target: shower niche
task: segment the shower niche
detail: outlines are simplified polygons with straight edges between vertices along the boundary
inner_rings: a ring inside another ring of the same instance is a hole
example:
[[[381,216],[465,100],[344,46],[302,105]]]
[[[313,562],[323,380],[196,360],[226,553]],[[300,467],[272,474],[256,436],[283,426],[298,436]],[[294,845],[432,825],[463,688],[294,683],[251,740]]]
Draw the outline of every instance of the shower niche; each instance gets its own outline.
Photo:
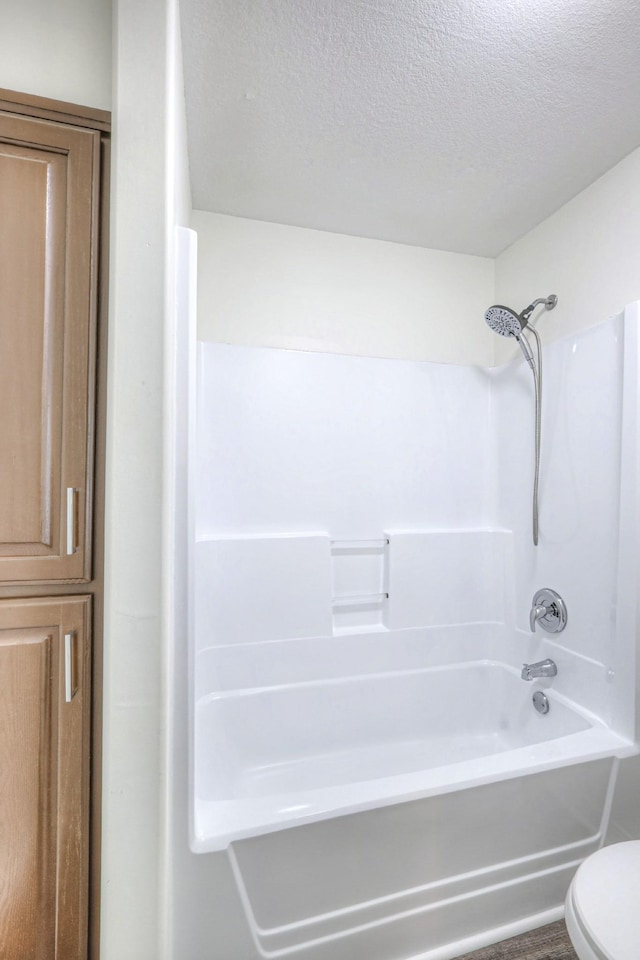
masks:
[[[389,595],[388,574],[389,538],[384,535],[376,539],[366,540],[333,540],[330,545],[332,628],[333,634],[383,626]]]

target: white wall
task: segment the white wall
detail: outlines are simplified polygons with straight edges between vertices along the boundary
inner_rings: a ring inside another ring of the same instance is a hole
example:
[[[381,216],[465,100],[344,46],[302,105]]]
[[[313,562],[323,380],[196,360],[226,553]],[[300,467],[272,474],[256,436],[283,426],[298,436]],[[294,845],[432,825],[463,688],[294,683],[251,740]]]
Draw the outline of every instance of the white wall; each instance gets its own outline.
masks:
[[[491,259],[424,249],[417,247],[195,211],[191,223],[198,233],[199,259],[199,338],[227,343],[408,359],[477,364],[492,363],[494,338],[481,319],[485,308],[493,301],[494,269]]]
[[[161,926],[159,958],[186,957],[181,944],[174,950],[173,942],[185,912],[184,898],[195,869],[187,841],[188,808],[187,803],[187,732],[188,716],[187,693],[187,539],[188,490],[186,468],[188,430],[187,407],[189,391],[189,342],[185,329],[191,321],[190,284],[191,279],[188,246],[194,239],[190,232],[176,229],[189,223],[191,205],[178,0],[169,0],[169,38],[167,92],[168,123],[166,185],[166,321],[165,325],[164,466],[163,619],[164,623],[162,716],[165,728],[164,749],[165,776],[162,795]]]
[[[165,82],[167,29],[165,5],[152,0],[117,0],[115,5],[114,62],[114,122],[111,225],[107,436],[103,814],[101,960],[153,960],[159,956],[160,794],[162,766],[161,636],[162,458],[163,335],[165,300]]]
[[[167,903],[171,896],[170,827],[171,811],[169,729],[173,708],[172,684],[173,596],[170,586],[173,563],[172,499],[173,495],[172,450],[174,289],[173,268],[175,223],[187,221],[190,207],[180,64],[178,0],[117,0],[115,14],[115,64],[113,180],[108,407],[105,621],[104,751],[101,960],[157,960],[166,955],[170,918]]]
[[[495,302],[506,304],[520,310],[532,300],[553,293],[558,295],[558,306],[550,313],[540,312],[536,325],[545,342],[580,330],[618,313],[630,302],[640,299],[640,150],[639,148],[501,254],[496,261],[496,285]],[[503,338],[496,338],[496,360],[498,364],[514,353],[514,344]]]
[[[21,0],[3,4],[0,38],[0,87],[102,109],[111,109],[111,61],[112,29],[111,0]]]
[[[640,296],[640,156],[638,149],[494,260],[194,211],[191,223],[199,235],[199,338],[228,343],[471,364],[501,363],[517,352],[512,342],[492,335],[481,321],[485,308],[494,301],[521,309],[534,298],[556,292],[560,300],[553,313],[537,312],[536,323],[546,342],[590,326],[618,312]]]

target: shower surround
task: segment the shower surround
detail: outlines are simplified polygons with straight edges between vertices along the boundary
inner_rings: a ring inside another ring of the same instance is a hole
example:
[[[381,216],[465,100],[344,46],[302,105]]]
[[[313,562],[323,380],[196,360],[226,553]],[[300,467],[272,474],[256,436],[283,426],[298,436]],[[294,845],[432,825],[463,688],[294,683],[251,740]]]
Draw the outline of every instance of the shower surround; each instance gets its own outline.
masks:
[[[303,956],[308,960],[386,960],[407,956],[441,960],[558,916],[576,864],[604,842],[618,759],[635,752],[634,679],[638,408],[638,310],[636,306],[577,336],[546,345],[540,497],[540,545],[531,544],[532,394],[530,371],[522,360],[497,368],[451,366],[199,343],[197,363],[197,432],[192,446],[191,841],[197,852],[227,851],[257,957]],[[567,602],[568,626],[559,636],[529,630],[532,597],[542,587],[553,587]],[[548,657],[557,663],[558,676],[528,683],[520,679],[521,664]],[[544,690],[551,704],[548,715],[537,714],[530,701],[535,690]]]

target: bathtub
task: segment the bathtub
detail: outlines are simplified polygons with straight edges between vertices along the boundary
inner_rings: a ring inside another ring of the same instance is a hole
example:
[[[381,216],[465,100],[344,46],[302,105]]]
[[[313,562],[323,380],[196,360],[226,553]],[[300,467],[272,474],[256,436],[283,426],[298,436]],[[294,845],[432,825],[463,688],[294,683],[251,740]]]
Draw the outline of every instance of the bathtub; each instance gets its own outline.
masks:
[[[199,857],[196,889],[211,942],[220,946],[214,898],[230,916],[243,910],[242,946],[228,956],[328,960],[447,960],[562,916],[562,905],[577,865],[606,841],[620,758],[634,755],[637,544],[638,310],[582,334],[546,346],[544,535],[537,551],[530,544],[531,435],[512,427],[531,416],[531,383],[527,367],[487,370],[200,344],[190,568],[190,845]],[[531,599],[544,584],[559,590],[568,605],[569,625],[560,637],[528,629]],[[521,664],[549,657],[558,664],[558,677],[528,683],[520,679]],[[540,716],[531,703],[537,689],[548,694],[550,711]]]
[[[194,791],[191,844],[197,853],[225,849],[230,842],[316,821],[487,784],[591,760],[632,755],[635,746],[609,729],[605,724],[553,690],[553,680],[522,681],[516,667],[496,660],[475,660],[450,665],[218,691],[200,695],[195,706]],[[532,703],[532,693],[544,689],[551,703],[548,714],[538,714]]]

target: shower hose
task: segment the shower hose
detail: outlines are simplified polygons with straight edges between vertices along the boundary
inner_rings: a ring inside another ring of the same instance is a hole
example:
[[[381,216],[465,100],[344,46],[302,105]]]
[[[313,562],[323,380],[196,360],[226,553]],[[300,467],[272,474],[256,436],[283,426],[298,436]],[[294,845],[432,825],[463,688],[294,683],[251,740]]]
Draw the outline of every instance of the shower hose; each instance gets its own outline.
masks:
[[[533,326],[529,326],[528,330],[534,335],[536,342],[537,366],[531,365],[534,382],[535,398],[535,459],[533,493],[533,543],[537,546],[539,537],[538,506],[540,465],[541,423],[542,379],[542,354],[540,337]]]

